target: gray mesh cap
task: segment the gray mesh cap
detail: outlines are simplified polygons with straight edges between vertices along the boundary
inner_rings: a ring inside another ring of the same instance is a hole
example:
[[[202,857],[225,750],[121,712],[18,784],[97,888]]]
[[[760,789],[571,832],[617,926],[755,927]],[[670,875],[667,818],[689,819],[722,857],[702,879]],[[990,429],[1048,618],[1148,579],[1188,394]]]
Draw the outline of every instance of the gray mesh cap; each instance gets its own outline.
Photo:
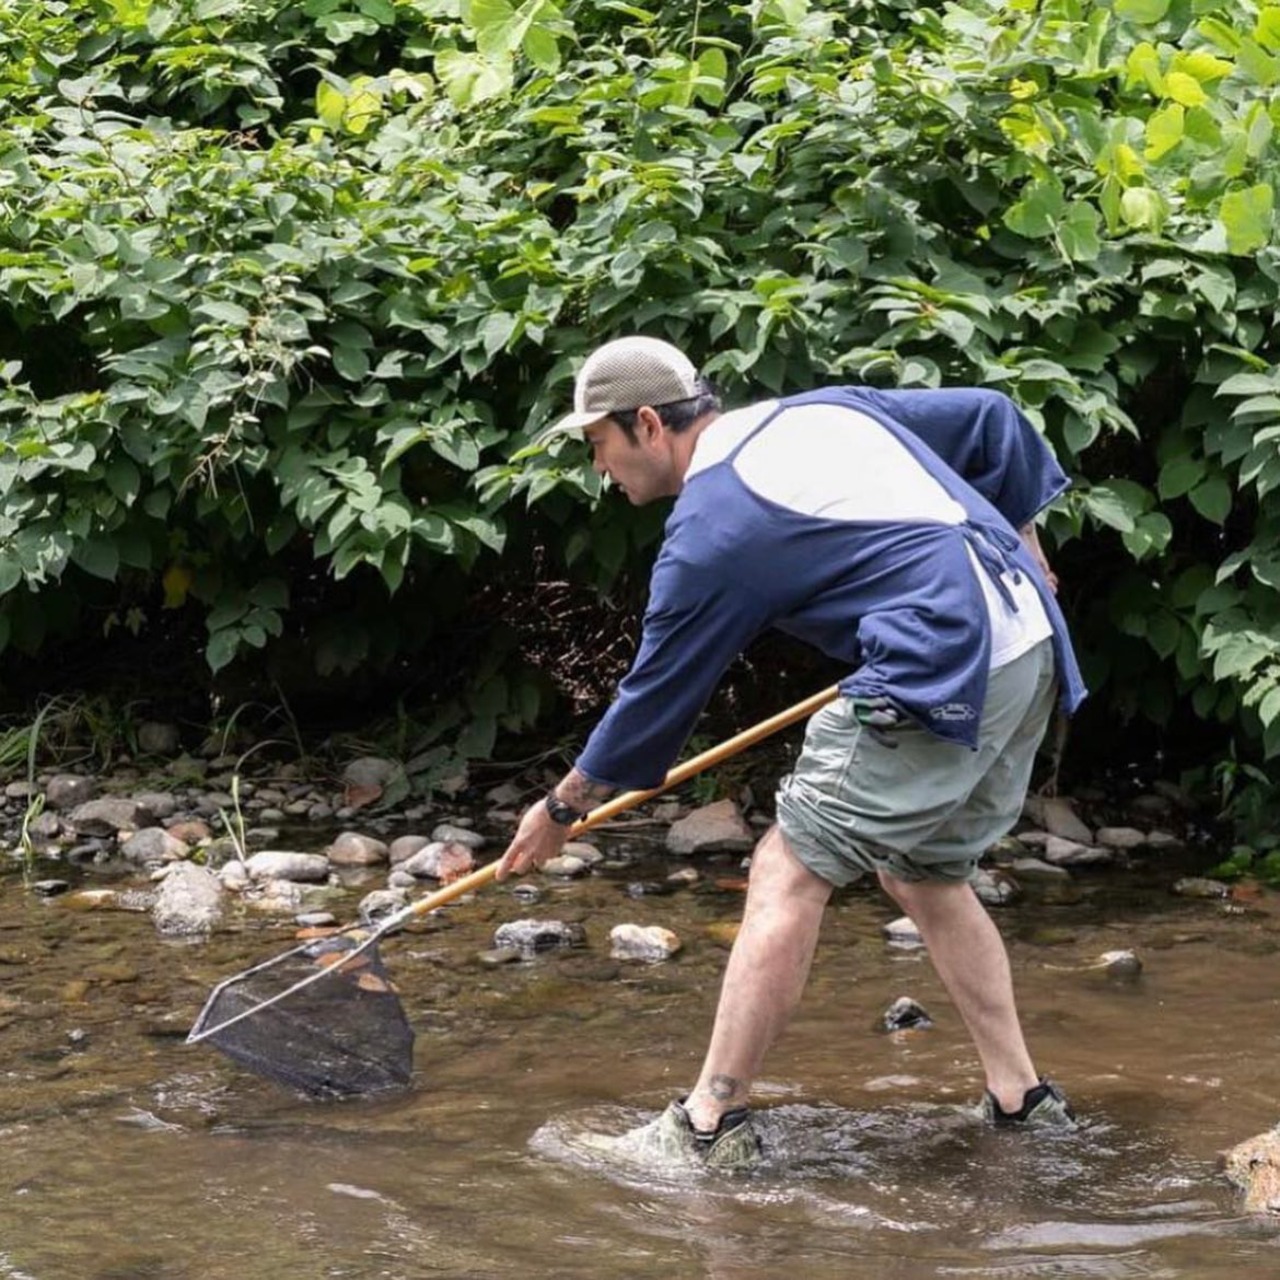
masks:
[[[575,379],[573,411],[558,421],[544,433],[544,438],[561,433],[576,433],[616,411],[633,410],[645,405],[658,406],[695,398],[699,393],[700,381],[696,368],[684,354],[669,343],[648,337],[635,336],[618,339],[605,344],[590,355]]]

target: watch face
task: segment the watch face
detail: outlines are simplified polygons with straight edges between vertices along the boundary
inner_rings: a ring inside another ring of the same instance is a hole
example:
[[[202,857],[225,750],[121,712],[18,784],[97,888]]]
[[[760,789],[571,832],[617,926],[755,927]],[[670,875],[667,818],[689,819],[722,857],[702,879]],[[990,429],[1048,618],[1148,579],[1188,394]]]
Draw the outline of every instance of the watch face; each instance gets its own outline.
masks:
[[[553,794],[549,794],[545,800],[546,807],[553,821],[562,825],[569,825],[576,821],[579,815],[573,808]]]

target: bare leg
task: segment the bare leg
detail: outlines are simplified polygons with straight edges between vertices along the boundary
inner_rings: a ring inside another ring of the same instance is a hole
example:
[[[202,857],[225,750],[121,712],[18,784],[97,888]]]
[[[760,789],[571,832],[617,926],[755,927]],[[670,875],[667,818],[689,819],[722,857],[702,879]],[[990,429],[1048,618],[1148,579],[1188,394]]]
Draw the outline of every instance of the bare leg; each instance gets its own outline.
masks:
[[[812,960],[824,908],[833,886],[808,870],[796,857],[776,825],[760,840],[753,857],[743,922],[727,965],[711,1040],[701,1074],[685,1105],[696,1128],[711,1131],[725,1111],[745,1103],[768,1048],[782,1032],[803,990]]]
[[[908,882],[880,873],[881,885],[913,919],[928,949],[930,958],[972,1037],[984,1067],[987,1086],[1005,1111],[1016,1111],[1022,1104],[1025,1091],[1035,1086],[1038,1079],[1019,1025],[1007,952],[994,923],[968,884],[921,881]]]

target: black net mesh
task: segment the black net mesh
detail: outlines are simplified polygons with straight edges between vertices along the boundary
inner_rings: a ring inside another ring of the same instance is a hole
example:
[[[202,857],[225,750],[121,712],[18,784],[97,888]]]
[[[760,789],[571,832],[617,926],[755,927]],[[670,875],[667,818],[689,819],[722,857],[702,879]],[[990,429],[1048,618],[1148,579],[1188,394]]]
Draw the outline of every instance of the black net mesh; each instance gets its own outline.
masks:
[[[359,934],[325,938],[226,982],[212,994],[191,1033],[191,1039],[205,1039],[251,1071],[320,1099],[361,1096],[405,1088],[411,1080],[414,1035],[374,943],[355,955]],[[312,978],[295,992],[289,989]]]

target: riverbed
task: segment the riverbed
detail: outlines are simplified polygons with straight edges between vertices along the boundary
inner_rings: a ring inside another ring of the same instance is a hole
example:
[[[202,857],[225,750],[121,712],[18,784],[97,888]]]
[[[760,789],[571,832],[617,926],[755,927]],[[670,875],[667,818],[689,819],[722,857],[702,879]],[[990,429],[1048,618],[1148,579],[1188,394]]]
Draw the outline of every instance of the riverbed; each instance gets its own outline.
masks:
[[[533,908],[496,885],[383,942],[382,952],[417,1034],[413,1088],[388,1099],[311,1103],[251,1075],[185,1035],[214,982],[291,945],[291,922],[249,919],[203,943],[160,939],[145,914],[73,911],[67,897],[37,898],[16,869],[0,876],[0,1277],[4,1280],[172,1280],[600,1277],[753,1280],[776,1277],[1201,1278],[1280,1274],[1280,1225],[1239,1216],[1237,1194],[1216,1172],[1217,1151],[1280,1121],[1280,894],[1226,902],[1176,898],[1169,889],[1185,868],[1160,859],[1078,876],[1078,902],[1027,900],[994,912],[1010,948],[1025,1029],[1038,1065],[1066,1088],[1083,1120],[1076,1134],[993,1133],[973,1117],[982,1082],[974,1053],[923,952],[889,946],[880,930],[898,912],[873,889],[842,890],[830,907],[806,999],[756,1090],[768,1162],[754,1177],[661,1177],[585,1165],[573,1156],[573,1134],[646,1121],[693,1081],[709,1028],[730,925],[743,905],[734,864],[707,863],[701,883],[666,896],[630,898],[626,886],[689,864],[652,853],[632,865],[553,885]],[[497,968],[480,962],[498,924],[532,915],[582,922],[588,946]],[[675,960],[652,966],[610,960],[608,929],[624,920],[673,928],[686,943]],[[930,1030],[886,1033],[876,1028],[883,1009],[901,994],[919,1000],[936,1022]],[[1144,964],[1140,977],[1123,981],[1088,967],[1102,952],[1131,947]],[[334,909],[354,914],[360,887]]]

